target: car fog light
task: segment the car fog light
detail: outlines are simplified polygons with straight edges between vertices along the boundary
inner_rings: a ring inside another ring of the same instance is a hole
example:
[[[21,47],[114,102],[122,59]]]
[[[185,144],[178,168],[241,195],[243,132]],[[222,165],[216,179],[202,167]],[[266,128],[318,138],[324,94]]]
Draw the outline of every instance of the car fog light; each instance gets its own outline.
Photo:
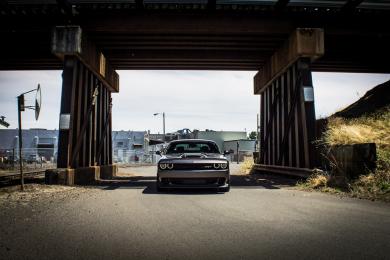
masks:
[[[169,169],[173,169],[174,165],[171,163],[169,164],[167,164],[167,168]]]
[[[222,163],[221,166],[222,169],[226,169],[227,167],[227,163]]]
[[[165,169],[167,168],[167,164],[163,163],[159,165],[160,169],[164,170]]]
[[[219,169],[221,165],[218,163],[214,163],[214,165],[213,165],[215,169]]]

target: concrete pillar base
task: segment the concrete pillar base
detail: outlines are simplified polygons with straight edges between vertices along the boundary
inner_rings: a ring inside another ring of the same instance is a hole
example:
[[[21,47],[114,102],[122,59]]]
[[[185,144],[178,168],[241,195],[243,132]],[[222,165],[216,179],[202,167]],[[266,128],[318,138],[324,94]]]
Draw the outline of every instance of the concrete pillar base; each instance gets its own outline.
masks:
[[[74,183],[78,185],[92,185],[97,183],[97,182],[100,178],[100,166],[90,166],[92,167],[88,167],[78,168],[74,169],[75,172],[74,177]]]
[[[100,166],[100,178],[103,179],[112,179],[116,177],[117,175],[118,170],[118,166],[113,164],[114,165],[108,165]]]
[[[74,178],[75,170],[73,169],[59,168],[61,169],[54,169],[46,170],[45,175],[45,183],[48,184],[68,185],[70,185],[68,186],[74,185]]]
[[[100,179],[112,179],[116,177],[118,169],[117,165],[106,165],[102,166],[96,166],[86,167],[74,169],[65,169],[67,168],[46,170],[45,175],[45,184],[71,185],[92,185],[97,184]]]

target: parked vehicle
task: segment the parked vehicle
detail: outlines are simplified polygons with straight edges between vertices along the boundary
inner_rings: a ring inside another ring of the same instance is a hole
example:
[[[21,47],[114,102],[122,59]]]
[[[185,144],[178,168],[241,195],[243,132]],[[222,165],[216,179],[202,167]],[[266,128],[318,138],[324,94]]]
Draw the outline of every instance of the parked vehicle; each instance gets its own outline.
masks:
[[[228,152],[221,154],[217,144],[213,141],[196,139],[184,139],[170,142],[164,150],[155,153],[162,156],[158,162],[157,168],[157,178],[156,185],[158,192],[165,188],[216,188],[220,191],[227,192],[230,190],[230,178],[229,163],[225,156]]]
[[[10,164],[14,164],[19,162],[19,158],[20,157],[11,155],[7,157],[6,162],[6,163]]]
[[[39,155],[35,154],[30,154],[27,159],[27,163],[41,163],[42,161],[42,160]]]

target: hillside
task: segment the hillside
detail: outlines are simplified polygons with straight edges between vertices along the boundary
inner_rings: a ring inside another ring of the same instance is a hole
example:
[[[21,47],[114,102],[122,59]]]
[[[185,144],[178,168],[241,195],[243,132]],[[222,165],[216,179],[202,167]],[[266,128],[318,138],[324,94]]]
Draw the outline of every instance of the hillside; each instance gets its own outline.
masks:
[[[390,105],[390,81],[388,81],[379,85],[368,91],[364,96],[354,103],[350,105],[346,108],[338,112],[333,115],[334,117],[351,118],[356,118],[360,117],[364,115],[369,115],[378,111],[385,108],[386,106]]]
[[[318,140],[319,146],[325,159],[333,163],[332,169],[327,174],[316,174],[310,177],[302,186],[325,191],[337,191],[342,190],[346,193],[356,197],[372,199],[378,199],[386,201],[390,201],[390,80],[375,87],[369,91],[360,99],[346,108],[325,119],[326,125],[323,130],[320,140]],[[335,145],[357,144],[360,143],[376,143],[377,159],[377,169],[367,175],[362,175],[357,179],[339,179],[337,165],[341,165],[333,157],[329,157],[326,151],[331,147]]]

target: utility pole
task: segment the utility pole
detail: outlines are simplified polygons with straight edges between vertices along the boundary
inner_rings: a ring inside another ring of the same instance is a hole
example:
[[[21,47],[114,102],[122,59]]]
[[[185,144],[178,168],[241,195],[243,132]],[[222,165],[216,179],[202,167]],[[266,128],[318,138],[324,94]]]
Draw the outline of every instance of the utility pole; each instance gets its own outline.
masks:
[[[165,133],[166,135],[165,130],[165,112],[161,113],[155,113],[152,115],[156,116],[160,114],[162,114],[163,118],[163,140],[165,143]]]
[[[165,112],[163,112],[163,137],[164,139],[163,139],[165,143],[165,134],[166,134],[165,129]]]
[[[256,137],[257,151],[260,151],[260,116],[261,115],[257,114],[257,132],[256,130],[257,134]]]
[[[237,141],[237,164],[239,164],[239,141]]]

